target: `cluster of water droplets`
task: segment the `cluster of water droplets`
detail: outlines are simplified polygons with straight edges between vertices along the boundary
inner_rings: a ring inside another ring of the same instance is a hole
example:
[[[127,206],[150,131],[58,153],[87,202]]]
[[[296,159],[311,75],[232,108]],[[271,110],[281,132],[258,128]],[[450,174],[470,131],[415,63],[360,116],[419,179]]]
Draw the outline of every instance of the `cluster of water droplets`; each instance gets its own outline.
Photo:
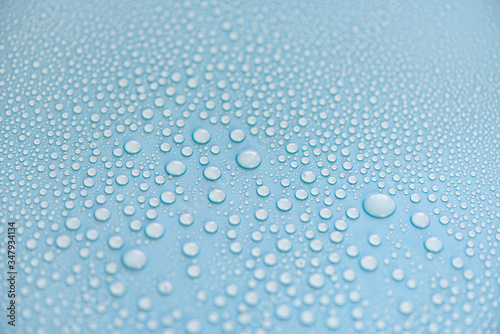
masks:
[[[0,95],[2,143],[0,156],[1,236],[5,236],[8,220],[18,222],[19,326],[24,333],[235,333],[370,332],[491,333],[499,329],[500,277],[499,263],[500,223],[498,103],[499,88],[498,40],[482,41],[499,28],[493,23],[482,30],[479,40],[455,29],[453,18],[468,14],[467,5],[428,5],[425,10],[415,3],[392,8],[382,3],[360,5],[359,14],[341,6],[293,1],[285,6],[274,2],[195,1],[75,3],[71,10],[63,3],[51,0],[45,7],[28,7],[28,17],[41,10],[40,25],[22,28],[23,5],[16,5],[0,14]],[[445,44],[439,47],[405,35],[414,9],[419,22],[432,15],[432,33],[422,24],[418,33]],[[388,13],[379,28],[385,32],[357,42],[365,21],[380,11]],[[480,56],[459,49],[446,41],[479,43],[483,59],[494,59],[488,67],[468,65]],[[0,269],[5,270],[5,253],[2,247]]]

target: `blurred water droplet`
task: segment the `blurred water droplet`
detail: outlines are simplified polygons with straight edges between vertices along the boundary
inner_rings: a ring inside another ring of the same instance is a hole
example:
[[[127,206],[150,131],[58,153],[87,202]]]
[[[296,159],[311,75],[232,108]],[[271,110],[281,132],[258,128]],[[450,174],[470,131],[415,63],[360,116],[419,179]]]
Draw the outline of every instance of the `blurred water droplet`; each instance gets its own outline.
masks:
[[[143,269],[147,262],[147,259],[146,254],[142,251],[137,249],[133,249],[126,252],[122,257],[123,263],[128,269],[138,270]]]

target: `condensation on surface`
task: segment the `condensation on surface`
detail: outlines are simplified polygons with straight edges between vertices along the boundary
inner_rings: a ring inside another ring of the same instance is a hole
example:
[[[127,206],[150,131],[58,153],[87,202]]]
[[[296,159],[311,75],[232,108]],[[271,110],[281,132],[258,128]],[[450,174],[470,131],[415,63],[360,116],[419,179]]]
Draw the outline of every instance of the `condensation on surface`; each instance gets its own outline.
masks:
[[[496,333],[499,329],[500,278],[499,257],[500,229],[500,139],[499,4],[494,1],[459,2],[376,1],[364,2],[298,1],[76,1],[5,1],[0,6],[0,236],[0,270],[5,274],[7,222],[17,222],[17,329],[23,333],[354,333]],[[2,318],[0,332],[10,330]],[[2,308],[8,297],[1,293]],[[9,282],[1,281],[2,292]]]

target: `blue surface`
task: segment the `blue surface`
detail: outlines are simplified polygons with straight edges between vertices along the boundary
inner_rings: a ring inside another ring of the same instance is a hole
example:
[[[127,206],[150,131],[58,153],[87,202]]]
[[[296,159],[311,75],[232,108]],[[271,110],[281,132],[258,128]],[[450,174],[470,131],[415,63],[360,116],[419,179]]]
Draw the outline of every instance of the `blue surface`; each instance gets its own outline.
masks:
[[[7,222],[17,223],[17,323],[13,329],[2,314],[0,333],[329,333],[498,333],[500,326],[500,177],[500,64],[500,5],[495,1],[458,2],[376,1],[365,2],[301,1],[49,1],[3,1],[0,6],[0,124],[3,141],[0,150],[0,245],[1,309],[7,307]],[[364,212],[363,201],[375,192],[389,196],[397,206],[393,214],[377,219],[377,206]],[[418,211],[430,218],[428,227],[412,226],[411,217]],[[240,162],[236,155],[249,150],[258,154]],[[166,164],[181,161],[173,172],[167,173]],[[175,203],[168,200],[164,192],[175,193]]]

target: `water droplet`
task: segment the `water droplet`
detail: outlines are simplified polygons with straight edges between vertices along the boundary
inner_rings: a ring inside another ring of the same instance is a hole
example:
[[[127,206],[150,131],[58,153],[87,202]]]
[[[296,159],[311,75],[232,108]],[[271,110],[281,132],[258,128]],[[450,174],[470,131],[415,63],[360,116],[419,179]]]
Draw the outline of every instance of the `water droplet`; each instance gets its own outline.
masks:
[[[157,287],[158,292],[163,295],[167,295],[171,294],[173,290],[173,286],[171,282],[169,281],[163,281],[159,283]]]
[[[378,265],[378,261],[372,256],[368,255],[363,257],[362,257],[360,261],[360,265],[364,270],[369,271],[373,271],[377,269]]]
[[[62,249],[66,249],[70,246],[71,242],[71,240],[68,236],[62,235],[64,236],[59,236],[56,240],[56,244],[58,248]]]
[[[429,237],[424,243],[425,248],[430,252],[435,253],[436,253],[440,252],[443,248],[443,243],[438,238],[434,237]]]
[[[204,170],[203,174],[206,179],[211,181],[215,181],[219,179],[220,178],[222,174],[219,168],[213,166],[209,166]]]
[[[396,205],[393,199],[386,195],[382,194],[372,194],[366,198],[363,202],[363,208],[367,214],[373,217],[378,218],[386,218],[390,216],[394,213],[396,209]]]
[[[70,230],[74,231],[79,229],[81,225],[81,223],[79,219],[75,217],[70,217],[72,218],[68,218],[65,224],[66,228]]]
[[[288,239],[279,239],[277,243],[277,247],[280,251],[285,252],[287,252],[291,250],[293,245],[291,241]]]
[[[237,155],[236,160],[239,166],[245,169],[254,169],[258,167],[261,163],[261,158],[259,154],[255,151],[251,150],[245,150]]]
[[[320,289],[324,286],[325,282],[325,281],[324,277],[320,274],[316,273],[317,274],[312,274],[309,278],[308,282],[311,287],[315,289]]]
[[[211,137],[210,133],[207,130],[203,129],[198,129],[194,131],[192,137],[195,142],[202,145],[207,143],[210,141]]]
[[[275,313],[278,319],[282,320],[286,320],[290,318],[292,313],[291,309],[288,305],[284,304],[283,304],[276,307]]]
[[[374,246],[375,247],[379,246],[382,242],[382,238],[379,235],[373,234],[369,236],[369,241],[370,245]]]
[[[126,286],[121,282],[115,282],[111,284],[109,288],[111,294],[115,297],[121,297],[125,295],[126,290]]]
[[[279,199],[277,203],[277,208],[282,211],[289,211],[292,207],[292,203],[290,200],[283,198],[281,199]]]
[[[165,230],[163,226],[159,223],[154,222],[152,223],[151,223],[146,226],[145,233],[149,238],[153,239],[157,239],[161,238],[164,234]]]
[[[464,267],[464,263],[463,259],[459,258],[460,257],[456,257],[452,259],[452,266],[456,269],[462,269]]]
[[[408,301],[402,301],[399,306],[399,310],[402,314],[407,315],[411,315],[409,314],[413,313],[414,308],[412,303]]]
[[[205,227],[204,227],[206,232],[211,234],[215,233],[218,229],[218,225],[217,223],[213,221],[208,221],[210,222],[205,223]]]
[[[360,214],[358,209],[354,208],[349,208],[346,212],[346,216],[351,219],[354,220],[358,218],[359,218]]]
[[[185,214],[181,214],[179,218],[179,223],[180,221],[181,225],[188,226],[192,225],[194,221],[194,219],[192,215],[187,213],[183,213]]]
[[[300,322],[305,326],[312,326],[315,322],[315,316],[313,312],[308,310],[304,311],[303,311],[300,316]]]
[[[180,161],[176,160],[169,162],[165,167],[166,172],[170,175],[175,176],[180,176],[184,174],[185,173],[187,169],[184,163]]]
[[[109,210],[105,208],[100,208],[95,211],[94,215],[96,219],[97,220],[103,222],[107,221],[110,218],[111,214]]]
[[[188,242],[182,247],[182,251],[184,255],[189,257],[193,257],[197,256],[200,250],[198,245],[196,243],[192,242]]]
[[[430,221],[429,217],[424,213],[422,212],[417,212],[411,216],[411,223],[416,227],[422,229],[426,228],[429,225]]]
[[[301,180],[305,183],[309,184],[314,182],[316,180],[316,176],[313,172],[309,171],[306,171],[301,174]]]
[[[124,149],[127,153],[132,154],[136,154],[140,152],[142,148],[139,142],[138,142],[134,140],[130,140],[124,145]]]
[[[214,203],[218,204],[224,202],[226,198],[226,194],[222,190],[218,189],[214,189],[209,193],[208,197],[211,202]]]
[[[128,251],[123,255],[122,259],[123,263],[128,269],[135,270],[141,270],[145,266],[147,262],[147,258],[146,254],[142,251],[137,249],[133,249]]]
[[[167,191],[163,193],[162,193],[160,197],[161,201],[166,204],[171,204],[175,202],[176,198],[174,193]]]
[[[234,142],[238,143],[243,142],[246,136],[245,134],[242,130],[236,129],[230,133],[230,139]]]
[[[405,276],[405,272],[401,269],[399,268],[397,268],[393,270],[392,274],[392,278],[396,281],[398,281],[398,282],[403,280]]]

